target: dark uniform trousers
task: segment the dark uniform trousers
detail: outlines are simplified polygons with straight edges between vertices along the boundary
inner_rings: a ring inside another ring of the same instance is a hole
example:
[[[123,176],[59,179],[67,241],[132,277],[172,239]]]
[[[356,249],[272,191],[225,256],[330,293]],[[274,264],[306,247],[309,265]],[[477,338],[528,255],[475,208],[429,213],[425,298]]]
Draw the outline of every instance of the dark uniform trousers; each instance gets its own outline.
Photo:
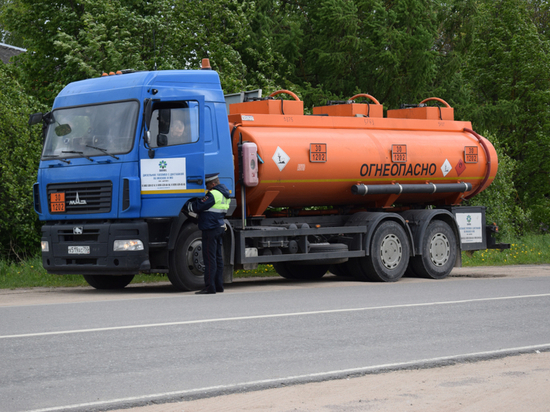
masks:
[[[223,248],[222,243],[223,235],[225,231],[224,227],[219,227],[214,229],[204,230],[202,232],[203,257],[205,268],[204,278],[205,280],[205,289],[211,292],[221,292],[224,290],[223,283],[223,269],[224,265],[223,260]]]

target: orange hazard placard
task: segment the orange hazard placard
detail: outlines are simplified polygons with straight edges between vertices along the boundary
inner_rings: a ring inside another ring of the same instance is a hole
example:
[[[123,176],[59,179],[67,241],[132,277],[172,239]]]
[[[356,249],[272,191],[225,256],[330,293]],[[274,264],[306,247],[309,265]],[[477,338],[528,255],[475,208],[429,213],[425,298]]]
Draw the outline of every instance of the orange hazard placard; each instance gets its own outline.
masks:
[[[65,193],[52,193],[50,196],[50,209],[52,213],[57,212],[65,212]]]
[[[478,146],[465,146],[464,151],[464,162],[467,163],[478,163]]]
[[[393,144],[392,147],[392,162],[396,162],[400,163],[403,162],[403,163],[407,161],[407,146],[403,144]]]
[[[310,162],[326,162],[327,160],[327,144],[325,143],[311,143],[310,146]]]

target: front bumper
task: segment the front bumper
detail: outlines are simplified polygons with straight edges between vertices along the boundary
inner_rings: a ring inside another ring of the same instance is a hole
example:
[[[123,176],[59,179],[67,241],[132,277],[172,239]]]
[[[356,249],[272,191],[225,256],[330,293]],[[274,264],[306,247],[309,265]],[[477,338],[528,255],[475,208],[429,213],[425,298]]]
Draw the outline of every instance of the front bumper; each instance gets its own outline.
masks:
[[[150,269],[148,245],[148,227],[145,221],[135,221],[90,223],[74,221],[51,224],[47,224],[42,227],[42,241],[47,241],[50,249],[42,252],[43,267],[50,273],[56,274],[111,275],[119,275],[136,274]],[[127,240],[136,239],[143,243],[144,249],[132,251],[113,251],[114,240]]]

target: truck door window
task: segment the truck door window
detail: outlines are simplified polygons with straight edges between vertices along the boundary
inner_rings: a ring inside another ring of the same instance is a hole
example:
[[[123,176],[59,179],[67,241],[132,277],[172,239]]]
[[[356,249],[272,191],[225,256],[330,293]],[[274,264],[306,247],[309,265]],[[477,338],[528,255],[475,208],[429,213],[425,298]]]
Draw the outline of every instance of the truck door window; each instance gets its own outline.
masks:
[[[198,102],[192,101],[186,101],[184,102],[171,103],[169,104],[165,103],[157,104],[153,109],[150,131],[151,137],[150,147],[155,148],[159,147],[185,144],[197,142],[199,138],[199,109]]]

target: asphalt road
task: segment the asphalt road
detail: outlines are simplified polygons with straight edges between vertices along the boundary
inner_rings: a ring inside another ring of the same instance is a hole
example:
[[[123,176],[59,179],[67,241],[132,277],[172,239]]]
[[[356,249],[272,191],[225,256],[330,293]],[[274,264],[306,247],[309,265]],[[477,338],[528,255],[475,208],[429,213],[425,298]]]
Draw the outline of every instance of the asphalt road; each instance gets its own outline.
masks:
[[[225,294],[199,295],[176,292],[168,285],[136,287],[117,292],[105,292],[84,288],[37,291],[0,292],[0,411],[104,410],[124,406],[201,397],[304,382],[330,379],[382,370],[435,366],[466,359],[486,359],[513,353],[550,349],[550,326],[547,320],[550,301],[550,266],[466,270],[462,269],[443,281],[407,279],[391,284],[343,281],[329,275],[318,282],[294,282],[282,279],[238,282],[227,287]]]

